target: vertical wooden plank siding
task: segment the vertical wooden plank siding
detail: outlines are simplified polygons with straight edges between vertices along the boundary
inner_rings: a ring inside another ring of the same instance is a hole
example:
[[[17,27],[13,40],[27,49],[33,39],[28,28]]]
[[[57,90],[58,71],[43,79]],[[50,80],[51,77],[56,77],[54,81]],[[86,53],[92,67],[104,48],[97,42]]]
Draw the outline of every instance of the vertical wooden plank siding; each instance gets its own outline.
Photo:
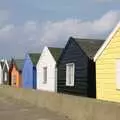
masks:
[[[14,65],[11,73],[12,86],[16,87],[20,87],[20,81],[21,79],[19,71],[18,72],[15,66]],[[15,85],[13,79],[13,78],[15,75]]]
[[[96,63],[96,81],[97,95],[97,99],[109,100],[110,101],[120,102],[120,90],[117,89],[116,82],[116,63],[119,58],[120,60],[120,28],[119,28],[112,38],[112,39],[108,45],[104,50],[97,60]]]
[[[22,73],[22,84],[23,88],[29,88],[33,89],[33,65],[29,56],[30,55],[26,55],[24,63],[24,65]]]

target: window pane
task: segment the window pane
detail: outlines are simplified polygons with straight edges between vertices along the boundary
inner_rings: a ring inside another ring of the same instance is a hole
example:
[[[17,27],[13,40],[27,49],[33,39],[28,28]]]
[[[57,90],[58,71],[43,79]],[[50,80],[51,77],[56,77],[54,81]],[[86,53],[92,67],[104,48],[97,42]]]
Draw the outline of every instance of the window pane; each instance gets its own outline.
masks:
[[[46,84],[47,82],[47,67],[44,67],[43,70],[43,83]]]
[[[7,79],[7,73],[5,71],[5,77],[4,75],[5,79],[4,79],[6,83]]]
[[[68,72],[69,76],[69,84],[71,84],[71,67],[69,66],[68,65],[69,69],[69,74]]]
[[[66,80],[67,85],[74,85],[74,64],[70,63],[71,64],[67,64],[66,67],[67,71],[66,69],[66,78],[67,82]]]

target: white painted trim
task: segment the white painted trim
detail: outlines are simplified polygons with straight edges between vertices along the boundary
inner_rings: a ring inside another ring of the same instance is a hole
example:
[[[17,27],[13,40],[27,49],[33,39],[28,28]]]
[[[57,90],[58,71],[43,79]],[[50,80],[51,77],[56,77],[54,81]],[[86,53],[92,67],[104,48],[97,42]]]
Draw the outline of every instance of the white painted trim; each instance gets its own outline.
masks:
[[[66,86],[74,86],[75,76],[74,78],[75,74],[75,63],[70,63],[66,64]],[[72,82],[74,83],[69,84],[69,81],[67,73],[68,74],[67,68],[69,65],[73,65],[73,78]]]
[[[120,20],[119,22],[112,32],[111,33],[103,44],[100,49],[99,49],[94,57],[94,61],[98,60],[97,59],[107,46],[112,39],[112,38],[116,32],[120,27]]]
[[[8,71],[9,69],[8,61],[5,59],[0,60],[3,62],[4,62],[3,69],[3,71],[6,64]]]
[[[5,64],[6,64],[8,71],[9,69],[9,67],[8,62],[9,61],[5,60]]]

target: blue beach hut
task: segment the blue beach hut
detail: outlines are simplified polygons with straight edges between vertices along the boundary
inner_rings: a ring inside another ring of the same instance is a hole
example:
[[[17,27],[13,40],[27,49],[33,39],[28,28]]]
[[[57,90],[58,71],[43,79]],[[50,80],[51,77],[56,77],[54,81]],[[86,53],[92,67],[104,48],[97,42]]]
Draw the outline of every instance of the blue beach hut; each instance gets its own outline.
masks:
[[[37,85],[36,80],[36,73],[37,75],[36,66],[40,56],[40,53],[29,53],[27,54],[26,55],[24,61],[23,71],[22,74],[22,79],[23,77],[22,81],[23,80],[22,84],[24,85],[22,85],[24,89],[25,88],[36,89],[36,83]]]

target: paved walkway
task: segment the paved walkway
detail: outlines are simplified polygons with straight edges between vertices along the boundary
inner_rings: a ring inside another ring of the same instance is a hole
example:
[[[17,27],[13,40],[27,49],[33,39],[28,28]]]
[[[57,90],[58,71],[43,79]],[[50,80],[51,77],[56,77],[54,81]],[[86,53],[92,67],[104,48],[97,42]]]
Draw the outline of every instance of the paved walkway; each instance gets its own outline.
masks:
[[[3,96],[0,96],[0,120],[70,120],[66,117],[58,114],[59,113],[52,112],[46,109],[40,108],[38,108],[24,101],[19,101],[11,98],[7,98]]]

